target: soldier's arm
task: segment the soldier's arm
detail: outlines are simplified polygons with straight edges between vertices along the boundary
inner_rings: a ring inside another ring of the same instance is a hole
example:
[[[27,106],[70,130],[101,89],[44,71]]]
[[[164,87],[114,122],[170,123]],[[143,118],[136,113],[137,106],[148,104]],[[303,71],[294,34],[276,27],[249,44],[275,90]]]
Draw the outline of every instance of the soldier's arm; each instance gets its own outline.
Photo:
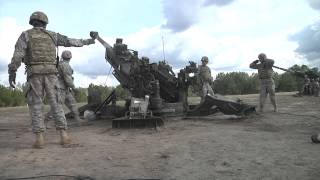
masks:
[[[259,67],[259,63],[258,65],[259,60],[257,60],[253,61],[250,65],[250,68],[253,69],[258,69]]]
[[[68,88],[75,89],[75,86],[73,80],[72,73],[68,71],[72,68],[70,67],[66,67],[69,65],[65,64],[61,64],[60,67],[60,68],[62,75],[63,78],[65,83],[66,83],[66,85]]]
[[[21,65],[21,62],[24,62],[25,60],[26,51],[27,47],[26,34],[27,33],[23,32],[18,39],[15,45],[15,48],[13,56],[10,63],[9,63],[8,67],[8,71],[9,75],[14,73],[15,74],[17,70]]]
[[[81,47],[85,45],[95,44],[93,43],[95,43],[94,39],[91,38],[87,39],[79,39],[69,38],[66,36],[62,35],[58,33],[56,33],[56,37],[58,46],[71,47]]]

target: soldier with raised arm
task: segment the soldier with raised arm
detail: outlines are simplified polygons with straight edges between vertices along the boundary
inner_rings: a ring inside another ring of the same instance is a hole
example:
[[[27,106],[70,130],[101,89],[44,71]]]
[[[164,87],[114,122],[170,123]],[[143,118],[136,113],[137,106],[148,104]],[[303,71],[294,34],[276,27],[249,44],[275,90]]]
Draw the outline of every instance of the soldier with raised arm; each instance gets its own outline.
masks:
[[[70,139],[66,131],[67,127],[66,119],[64,113],[61,103],[61,99],[58,93],[59,86],[57,77],[58,71],[57,66],[58,61],[56,57],[56,47],[59,46],[71,47],[69,46],[80,47],[87,45],[94,44],[94,39],[91,38],[87,39],[72,39],[58,33],[46,30],[46,27],[48,23],[48,17],[42,12],[38,11],[31,14],[29,24],[33,26],[33,28],[23,32],[22,33],[16,43],[14,53],[11,62],[8,66],[9,80],[10,86],[14,88],[15,86],[16,71],[20,67],[22,62],[25,64],[26,68],[27,79],[25,91],[30,114],[32,123],[32,130],[35,135],[35,142],[33,146],[35,148],[43,148],[44,144],[44,139],[43,134],[45,130],[43,115],[43,104],[44,96],[47,96],[55,121],[56,128],[60,133],[61,140],[60,142],[62,145],[70,143]]]
[[[202,64],[199,67],[198,71],[201,85],[202,89],[201,96],[201,101],[204,101],[205,96],[208,94],[213,95],[214,93],[212,87],[211,88],[212,80],[211,71],[209,67],[207,66],[208,62],[209,61],[207,56],[203,56],[201,59]]]
[[[272,104],[274,107],[274,112],[277,112],[277,108],[275,96],[275,86],[274,81],[272,76],[273,74],[273,69],[272,69],[274,62],[274,60],[270,59],[268,59],[266,55],[262,53],[258,55],[258,60],[253,61],[250,65],[250,68],[259,70],[258,71],[258,75],[260,80],[260,112],[263,112],[264,105],[268,94],[269,94],[270,100]]]

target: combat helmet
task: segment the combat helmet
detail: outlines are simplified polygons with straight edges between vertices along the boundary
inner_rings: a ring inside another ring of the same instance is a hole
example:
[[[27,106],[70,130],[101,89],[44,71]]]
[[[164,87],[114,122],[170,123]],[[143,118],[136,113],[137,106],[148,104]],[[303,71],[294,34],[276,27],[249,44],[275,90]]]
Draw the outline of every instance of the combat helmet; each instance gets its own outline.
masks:
[[[201,62],[208,62],[209,61],[207,56],[203,56],[201,59]]]
[[[258,59],[266,59],[267,58],[266,54],[262,53],[261,52],[258,56]]]
[[[36,21],[40,21],[46,24],[48,24],[48,18],[46,14],[40,11],[35,11],[37,12],[33,12],[30,17],[29,22],[30,25],[33,25],[33,21],[38,20]]]
[[[63,50],[61,57],[62,55],[62,59],[67,60],[71,59],[72,58],[72,54],[69,50],[65,50],[64,52]]]
[[[122,38],[116,38],[116,44],[122,44],[123,40]]]

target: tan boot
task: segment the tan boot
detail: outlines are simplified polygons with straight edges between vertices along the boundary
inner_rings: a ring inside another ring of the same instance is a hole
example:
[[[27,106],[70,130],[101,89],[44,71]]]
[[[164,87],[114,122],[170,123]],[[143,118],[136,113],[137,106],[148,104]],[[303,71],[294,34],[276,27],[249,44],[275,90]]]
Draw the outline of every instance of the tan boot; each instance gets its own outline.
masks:
[[[318,143],[316,144],[320,143],[320,134],[315,134],[311,136],[311,139],[313,143]]]
[[[81,126],[82,124],[81,125],[81,120],[79,116],[80,115],[75,115],[74,118],[74,122],[75,120],[74,126]]]
[[[37,133],[35,135],[35,143],[33,144],[33,148],[40,149],[44,148],[44,140],[43,133],[41,132]]]
[[[67,130],[60,130],[60,135],[61,139],[60,144],[62,145],[66,145],[71,143],[71,140],[68,135],[66,131]]]

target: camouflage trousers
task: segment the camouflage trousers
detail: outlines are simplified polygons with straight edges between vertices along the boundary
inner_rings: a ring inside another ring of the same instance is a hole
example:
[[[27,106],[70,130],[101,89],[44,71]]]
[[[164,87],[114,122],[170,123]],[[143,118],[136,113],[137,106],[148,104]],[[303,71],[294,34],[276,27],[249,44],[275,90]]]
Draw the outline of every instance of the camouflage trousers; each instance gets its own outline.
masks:
[[[32,75],[28,80],[26,84],[25,91],[27,99],[32,125],[32,130],[34,133],[43,132],[45,129],[43,112],[44,112],[43,102],[45,95],[51,108],[53,117],[54,117],[56,129],[60,130],[61,129],[67,129],[66,119],[64,113],[63,109],[61,105],[61,98],[58,92],[58,77],[54,74],[47,75]]]
[[[209,82],[203,82],[202,88],[201,101],[204,99],[207,94],[213,95],[214,93],[212,88]]]
[[[319,97],[320,93],[319,95],[320,91],[320,87],[318,83],[316,86],[315,84],[315,87],[313,89],[313,95],[317,97]]]
[[[277,110],[275,95],[275,87],[274,80],[272,79],[260,79],[260,111],[262,111],[268,94],[271,102],[274,107],[274,110]]]
[[[64,103],[73,115],[75,118],[75,120],[79,120],[79,111],[76,103],[77,103],[73,95],[69,90],[59,89],[59,93],[61,98],[62,104],[63,105]],[[53,112],[51,109],[46,115],[45,120],[48,121],[52,120],[53,118]]]
[[[62,95],[61,94],[62,98],[62,99],[64,103],[73,114],[75,117],[79,117],[79,111],[76,103],[77,103],[72,93],[68,90],[63,90]]]

